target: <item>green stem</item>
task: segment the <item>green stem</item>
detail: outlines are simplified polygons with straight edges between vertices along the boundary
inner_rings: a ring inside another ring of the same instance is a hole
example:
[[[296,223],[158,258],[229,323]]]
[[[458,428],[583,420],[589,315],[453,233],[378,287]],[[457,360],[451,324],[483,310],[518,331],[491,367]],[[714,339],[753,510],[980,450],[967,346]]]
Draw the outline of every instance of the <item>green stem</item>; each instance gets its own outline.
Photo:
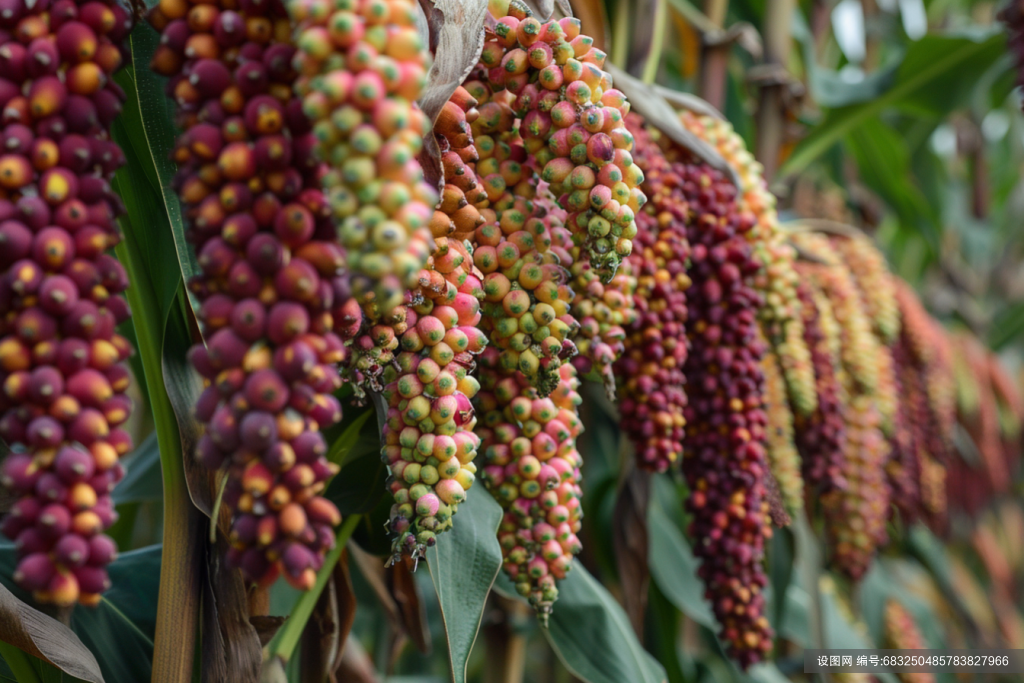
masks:
[[[630,39],[629,33],[632,26],[630,19],[631,0],[618,0],[616,7],[614,25],[612,29],[613,37],[611,48],[611,62],[625,70],[628,65],[626,64]]]
[[[161,320],[156,295],[133,232],[125,229],[125,239],[115,247],[116,256],[125,267],[132,285],[126,294],[134,314],[132,318],[155,422],[160,454],[164,501],[164,538],[154,646],[153,683],[189,680],[192,675],[192,652],[198,621],[198,579],[194,562],[194,535],[199,513],[190,500],[185,479],[182,448],[176,417],[168,396],[163,374],[163,354],[165,321]]]
[[[647,84],[653,84],[657,76],[665,41],[667,30],[667,0],[656,0],[656,5],[652,43],[648,53],[642,77],[643,82]]]
[[[268,658],[278,657],[287,663],[296,647],[319,598],[331,576],[336,565],[361,516],[354,513],[347,518],[337,532],[335,546],[326,556],[313,587],[300,597],[288,619],[268,645]]]
[[[6,663],[10,669],[18,683],[41,683],[39,676],[32,666],[29,655],[20,649],[6,642],[0,641],[0,656]]]

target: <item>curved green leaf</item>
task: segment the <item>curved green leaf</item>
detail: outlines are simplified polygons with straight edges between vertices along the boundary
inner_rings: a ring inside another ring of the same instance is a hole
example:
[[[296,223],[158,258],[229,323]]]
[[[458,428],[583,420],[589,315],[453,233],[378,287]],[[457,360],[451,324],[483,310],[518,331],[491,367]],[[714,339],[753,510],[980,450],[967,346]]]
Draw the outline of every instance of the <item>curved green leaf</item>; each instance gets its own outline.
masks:
[[[136,447],[125,463],[126,469],[125,475],[112,494],[115,505],[144,502],[159,501],[162,496],[162,484],[160,472],[160,456],[156,432],[153,432]]]
[[[466,679],[466,666],[478,633],[487,597],[501,567],[502,559],[501,549],[497,540],[497,531],[502,515],[501,508],[482,486],[472,490],[454,518],[452,530],[439,537],[435,546],[428,549],[426,560],[439,601],[447,635],[448,646],[454,683],[464,683]]]
[[[940,220],[937,207],[930,204],[914,181],[910,166],[910,153],[906,142],[899,132],[876,118],[866,121],[852,130],[846,140],[846,147],[852,154],[857,163],[861,179],[894,210],[902,225],[915,227],[925,238],[932,250],[937,250],[939,241],[938,234]]]
[[[171,238],[177,262],[163,260],[178,269],[185,283],[199,271],[194,251],[185,239],[185,229],[180,202],[172,183],[177,168],[171,159],[176,131],[173,121],[171,103],[165,93],[166,79],[147,68],[160,39],[159,34],[146,22],[139,22],[129,38],[133,61],[115,77],[125,91],[127,99],[122,113],[114,127],[123,126],[126,137],[117,141],[124,147],[129,145],[136,160],[134,171],[143,173],[146,180],[155,193],[157,199],[150,207],[152,211],[159,212],[171,228],[166,234]],[[192,307],[196,308],[198,302],[191,300]]]
[[[1001,310],[997,312],[989,330],[988,337],[989,344],[992,349],[998,351],[1020,338],[1024,331],[1024,303],[1007,303]]]
[[[575,676],[589,683],[660,683],[668,679],[665,670],[639,643],[626,615],[616,599],[576,560],[567,578],[559,583],[559,598],[554,607],[545,635],[560,660]]]
[[[85,662],[94,656],[102,675],[102,679],[109,682],[149,680],[153,655],[153,631],[155,622],[157,586],[159,582],[161,547],[154,546],[122,554],[109,568],[113,588],[102,596],[99,606],[93,608],[77,607],[72,614],[71,629],[80,640],[84,655],[77,654],[65,644],[66,656],[75,657]],[[12,576],[16,563],[16,553],[12,544],[0,545],[0,583],[7,587],[19,599],[26,600],[30,597],[13,583]]]
[[[326,490],[325,496],[337,505],[343,515],[366,513],[374,509],[386,494],[387,468],[381,457],[381,433],[379,423],[373,417],[376,412],[372,405],[360,408],[346,407],[344,421],[330,430],[326,436],[331,444],[327,459],[341,466],[343,475],[332,478]]]
[[[648,516],[649,540],[649,559],[652,578],[665,596],[674,606],[696,622],[711,629],[717,629],[717,623],[708,604],[703,595],[704,588],[696,573],[700,563],[693,554],[688,541],[658,504],[651,504]]]
[[[891,87],[879,96],[866,102],[830,110],[814,129],[797,147],[780,169],[781,176],[798,173],[861,125],[891,106],[903,106],[918,112],[926,111],[934,115],[949,110],[959,102],[955,91],[974,85],[978,73],[982,72],[1005,52],[1005,39],[1000,32],[990,31],[965,35],[929,35],[911,45],[897,72]]]

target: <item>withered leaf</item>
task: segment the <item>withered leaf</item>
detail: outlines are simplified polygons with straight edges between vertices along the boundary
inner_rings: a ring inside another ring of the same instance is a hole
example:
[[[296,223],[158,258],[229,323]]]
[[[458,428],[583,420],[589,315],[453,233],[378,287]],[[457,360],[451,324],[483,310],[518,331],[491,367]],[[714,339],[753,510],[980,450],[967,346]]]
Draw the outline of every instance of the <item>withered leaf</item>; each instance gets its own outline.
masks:
[[[654,88],[611,64],[607,64],[606,68],[613,78],[614,87],[622,91],[630,101],[631,110],[636,112],[675,143],[688,150],[696,157],[708,165],[726,174],[734,185],[740,187],[740,180],[737,173],[713,147],[683,127],[676,112]]]
[[[638,638],[642,638],[650,575],[647,558],[648,550],[647,510],[650,497],[650,473],[631,466],[630,472],[625,476],[617,496],[613,517],[613,543],[619,575],[624,609]]]
[[[193,411],[202,389],[202,383],[199,375],[192,367],[184,355],[179,358],[175,354],[165,353],[163,359],[163,373],[166,392],[174,412],[179,431],[187,488],[193,503],[208,518],[212,515],[214,491],[213,475],[197,461],[194,456],[196,446],[201,435],[201,427],[194,415]]]
[[[434,0],[431,6],[425,9],[432,43],[436,39],[436,47],[433,63],[428,74],[426,86],[419,100],[419,104],[431,123],[435,122],[443,107],[477,63],[483,46],[485,19],[488,15],[486,2],[478,0]],[[427,181],[437,186],[439,190],[443,188],[443,173],[440,160],[440,150],[432,132],[426,135],[424,150],[420,158]]]
[[[203,627],[202,652],[203,661],[202,674],[203,681],[220,681],[229,679],[243,683],[259,681],[262,656],[259,634],[249,619],[249,598],[240,572],[226,566],[222,559],[227,551],[227,542],[220,536],[214,546],[207,546],[206,577],[202,610]]]
[[[0,583],[0,640],[15,646],[27,653],[50,663],[68,674],[91,683],[104,683],[98,662],[93,655],[70,628],[21,601]]]
[[[260,616],[250,616],[249,621],[256,631],[260,644],[261,648],[266,646],[270,642],[287,619],[287,616],[278,616],[262,615]]]
[[[399,607],[402,622],[405,631],[420,652],[428,653],[431,649],[431,643],[429,627],[427,623],[425,610],[412,569],[412,559],[405,558],[394,563],[386,570],[391,594]]]
[[[331,683],[378,683],[379,679],[372,661],[370,657],[362,646],[358,639],[350,636],[347,640],[339,664],[338,669],[330,678]]]
[[[711,117],[720,120],[726,120],[724,115],[716,108],[708,102],[698,96],[688,93],[676,91],[661,85],[655,84],[654,89],[660,95],[670,104],[678,108],[690,111],[698,115]]]

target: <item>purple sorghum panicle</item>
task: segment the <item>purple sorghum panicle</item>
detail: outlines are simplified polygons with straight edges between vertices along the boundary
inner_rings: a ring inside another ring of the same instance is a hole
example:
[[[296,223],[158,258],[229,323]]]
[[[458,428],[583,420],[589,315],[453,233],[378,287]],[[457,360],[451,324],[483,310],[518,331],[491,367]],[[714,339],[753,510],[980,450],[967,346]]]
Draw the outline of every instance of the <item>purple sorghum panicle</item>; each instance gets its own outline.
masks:
[[[643,190],[650,199],[636,216],[638,231],[629,261],[637,276],[634,295],[635,321],[627,326],[623,357],[616,364],[619,387],[621,426],[633,441],[638,467],[656,471],[665,471],[678,464],[682,456],[685,422],[684,411],[687,401],[683,371],[687,356],[686,323],[688,315],[686,293],[691,284],[687,269],[690,249],[687,237],[688,204],[682,189],[684,165],[670,164],[638,115],[629,114],[626,123],[635,140],[635,160],[644,173]]]
[[[738,213],[735,187],[718,171],[691,161],[681,169],[683,193],[689,205],[687,234],[691,249],[691,287],[687,294],[689,354],[685,368],[689,403],[686,409],[686,444],[682,468],[691,493],[685,505],[692,516],[690,531],[695,553],[701,560],[699,574],[720,626],[720,635],[730,655],[744,668],[763,660],[772,647],[772,630],[765,612],[764,590],[769,580],[763,564],[765,540],[772,535],[766,497],[767,464],[764,401],[764,379],[760,364],[766,349],[757,332],[757,313],[762,301],[752,282],[760,267],[744,234],[753,227],[753,215]]]
[[[168,90],[176,102],[180,134],[173,154],[179,168],[176,183],[183,203],[189,238],[196,247],[201,274],[188,284],[202,303],[199,314],[207,344],[194,346],[189,358],[206,383],[195,412],[205,429],[194,454],[206,467],[228,471],[223,501],[233,514],[227,560],[251,581],[266,586],[282,574],[297,589],[311,588],[326,551],[334,545],[333,527],[341,521],[337,508],[320,494],[338,467],[326,460],[327,447],[321,431],[341,419],[341,406],[333,394],[341,382],[336,366],[346,358],[346,346],[333,328],[348,329],[352,324],[347,297],[336,301],[334,293],[348,291],[341,270],[344,260],[320,185],[323,168],[314,158],[311,125],[291,87],[296,79],[290,20],[281,2],[188,4],[179,0],[163,0],[150,16],[163,37],[153,61],[153,69],[169,77]]]
[[[844,416],[846,431],[843,465],[844,489],[831,491],[822,497],[826,533],[829,539],[829,560],[837,570],[854,580],[861,578],[872,563],[877,548],[887,541],[886,522],[889,516],[890,491],[886,478],[885,466],[890,454],[890,448],[883,432],[884,420],[892,427],[897,403],[892,397],[897,390],[891,354],[873,334],[852,276],[824,236],[803,232],[792,235],[800,248],[817,259],[817,263],[800,263],[800,269],[828,301],[838,328],[840,382],[844,392]]]
[[[110,493],[124,475],[118,459],[131,449],[131,439],[122,427],[133,405],[125,393],[131,379],[124,361],[132,352],[128,341],[114,330],[131,316],[122,293],[128,285],[126,272],[108,251],[121,239],[115,221],[124,208],[108,183],[125,158],[110,136],[110,125],[119,113],[124,94],[111,77],[123,62],[122,42],[131,28],[131,18],[120,5],[102,0],[49,3],[15,0],[0,11],[0,59],[3,65],[0,106],[3,110],[0,174],[0,436],[12,449],[0,469],[0,482],[16,499],[0,528],[16,545],[18,557],[13,579],[41,603],[96,605],[110,584],[106,568],[116,555],[114,542],[102,533],[117,519]]]
[[[846,430],[843,415],[843,390],[837,377],[838,351],[838,327],[827,299],[807,282],[801,282],[796,293],[801,299],[805,341],[810,351],[814,369],[818,407],[809,416],[794,413],[795,442],[801,457],[804,478],[817,493],[824,493],[844,487],[843,466]],[[830,343],[829,336],[835,339],[835,343]]]
[[[795,413],[809,416],[814,411],[816,402],[813,368],[802,328],[801,302],[796,292],[799,279],[795,269],[796,255],[779,223],[775,197],[769,190],[763,175],[763,168],[746,147],[745,142],[728,121],[684,111],[679,116],[684,126],[714,146],[724,159],[739,173],[740,193],[737,200],[741,210],[752,212],[756,223],[746,235],[762,268],[755,279],[755,288],[765,299],[758,313],[766,337],[777,353]]]

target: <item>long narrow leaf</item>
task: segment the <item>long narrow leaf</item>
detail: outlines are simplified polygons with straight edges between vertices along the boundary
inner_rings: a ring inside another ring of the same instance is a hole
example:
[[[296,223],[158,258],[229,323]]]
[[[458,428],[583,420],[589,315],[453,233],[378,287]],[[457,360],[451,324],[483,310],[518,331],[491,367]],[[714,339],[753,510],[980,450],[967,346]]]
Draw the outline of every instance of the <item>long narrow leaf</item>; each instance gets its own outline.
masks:
[[[333,574],[334,569],[348,540],[360,519],[360,515],[349,515],[337,532],[335,546],[326,556],[313,587],[302,595],[293,609],[289,618],[267,646],[267,658],[265,667],[275,668],[279,665],[289,661],[322,592]]]
[[[1005,39],[999,34],[991,32],[981,35],[953,36],[928,36],[912,45],[898,71],[891,87],[881,95],[867,102],[831,110],[826,116],[800,144],[780,169],[780,175],[791,175],[799,172],[843,139],[852,131],[887,108],[902,104],[921,106],[920,100],[924,91],[931,88],[947,93],[955,84],[951,78],[951,74],[961,74],[973,82],[977,74],[997,59],[1005,49]],[[963,69],[968,63],[972,69]]]
[[[502,558],[500,545],[497,540],[497,531],[502,515],[501,509],[488,492],[474,487],[454,520],[452,530],[439,538],[437,544],[427,551],[427,563],[438,597],[444,622],[454,683],[464,683],[466,679],[466,666],[478,633],[487,597],[501,567]]]

